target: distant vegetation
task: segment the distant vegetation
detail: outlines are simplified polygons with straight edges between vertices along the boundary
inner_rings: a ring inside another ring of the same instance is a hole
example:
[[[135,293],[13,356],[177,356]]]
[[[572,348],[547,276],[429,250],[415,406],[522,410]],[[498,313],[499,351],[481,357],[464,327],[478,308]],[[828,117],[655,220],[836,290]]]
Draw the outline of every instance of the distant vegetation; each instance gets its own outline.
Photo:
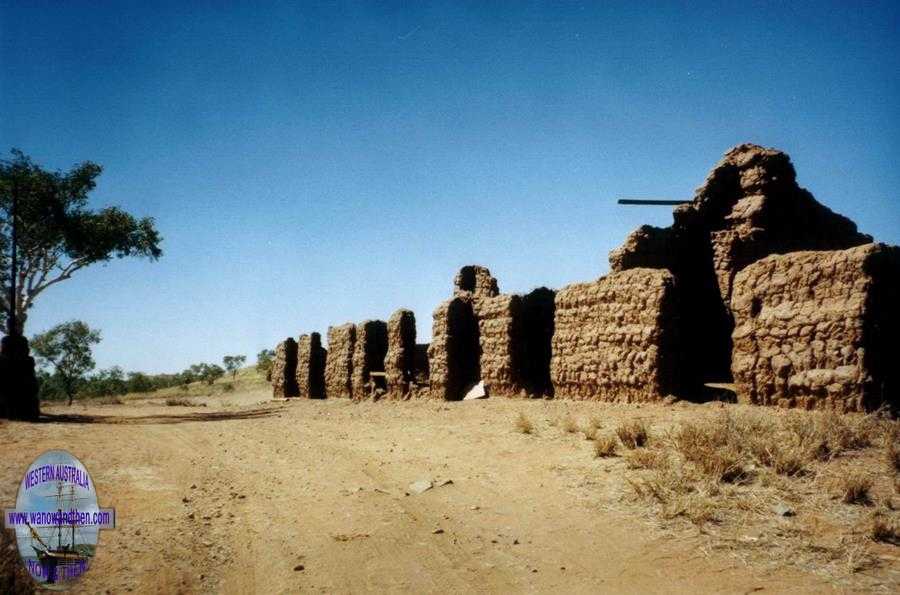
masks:
[[[217,364],[201,363],[191,365],[180,373],[158,374],[148,374],[140,372],[126,372],[120,367],[116,366],[91,373],[96,366],[90,349],[101,341],[100,332],[91,328],[83,321],[70,321],[56,326],[44,333],[34,336],[31,342],[37,361],[41,400],[66,400],[70,403],[76,398],[114,397],[132,393],[148,393],[175,387],[186,387],[194,382],[210,386],[225,376],[226,370]],[[223,360],[233,381],[247,356],[226,356]],[[222,390],[228,391],[234,387],[230,384]]]
[[[246,356],[242,355],[227,355],[223,357],[223,363],[227,371],[232,374],[232,379],[234,379],[238,369],[242,367],[246,361]]]
[[[274,350],[264,349],[258,353],[256,368],[260,374],[265,375],[267,380],[271,380],[271,370],[275,354]]]

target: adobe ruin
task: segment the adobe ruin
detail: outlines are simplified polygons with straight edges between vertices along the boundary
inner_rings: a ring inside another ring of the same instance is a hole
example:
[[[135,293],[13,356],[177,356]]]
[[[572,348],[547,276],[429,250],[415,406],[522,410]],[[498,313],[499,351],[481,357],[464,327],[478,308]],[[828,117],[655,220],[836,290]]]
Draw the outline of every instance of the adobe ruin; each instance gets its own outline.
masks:
[[[846,411],[871,411],[885,405],[897,411],[900,386],[900,358],[895,347],[900,328],[900,248],[876,243],[840,251],[804,252],[770,256],[743,269],[735,276],[732,304],[736,324],[733,334],[734,350],[732,368],[739,400],[752,404]]]
[[[352,358],[351,379],[351,397],[358,400],[374,395],[376,389],[385,390],[384,365],[386,352],[388,347],[387,324],[381,320],[368,320],[357,324],[355,332],[355,339]],[[382,375],[372,375],[378,372]]]
[[[680,390],[679,367],[680,350],[677,332],[677,309],[674,277],[670,272],[659,269],[632,269],[627,271],[612,273],[593,282],[573,284],[558,290],[555,300],[555,329],[553,334],[550,372],[556,397],[561,398],[632,402],[655,400]]]
[[[322,348],[320,333],[314,332],[308,335],[304,334],[299,337],[297,349],[297,362],[296,377],[299,396],[309,398],[325,398],[325,373],[326,351]]]
[[[671,270],[677,279],[682,300],[681,320],[685,349],[691,354],[685,374],[695,388],[704,382],[721,382],[730,379],[731,333],[734,325],[729,306],[735,275],[746,266],[766,256],[802,250],[837,250],[871,242],[871,238],[858,232],[854,223],[817,202],[812,194],[798,185],[793,165],[785,153],[751,144],[742,144],[731,149],[713,169],[690,203],[674,208],[674,224],[670,228],[641,227],[628,236],[624,244],[609,254],[610,269],[615,272],[641,267]]]
[[[297,361],[297,344],[295,340],[289,337],[277,345],[271,371],[273,398],[289,398],[299,396],[296,377]]]
[[[353,365],[353,357],[356,335],[356,327],[352,322],[337,326],[330,326],[327,333],[328,345],[328,351],[325,368],[325,391],[327,397],[332,398],[350,397],[352,393],[352,381],[351,377]]]

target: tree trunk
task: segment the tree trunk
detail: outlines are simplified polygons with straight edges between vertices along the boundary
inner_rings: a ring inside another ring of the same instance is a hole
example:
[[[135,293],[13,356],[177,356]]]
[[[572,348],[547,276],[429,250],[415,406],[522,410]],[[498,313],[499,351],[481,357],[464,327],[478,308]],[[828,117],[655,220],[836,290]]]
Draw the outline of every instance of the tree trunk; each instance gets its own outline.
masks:
[[[27,314],[21,310],[17,310],[16,321],[17,319],[18,335],[24,336],[25,323],[27,319]],[[12,336],[17,334],[12,324],[12,318],[7,311],[6,324],[6,334]]]

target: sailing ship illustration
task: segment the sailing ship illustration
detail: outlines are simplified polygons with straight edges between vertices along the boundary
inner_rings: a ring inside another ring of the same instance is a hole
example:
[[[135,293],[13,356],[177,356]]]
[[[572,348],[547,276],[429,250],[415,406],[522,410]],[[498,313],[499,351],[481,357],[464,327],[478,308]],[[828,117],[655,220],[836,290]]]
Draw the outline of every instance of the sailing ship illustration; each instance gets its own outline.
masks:
[[[30,523],[26,523],[31,535],[31,547],[34,551],[40,566],[40,574],[47,584],[61,583],[78,577],[83,574],[94,552],[94,545],[85,541],[76,520],[77,515],[72,515],[71,522],[64,522],[66,513],[77,508],[75,503],[86,500],[93,504],[93,498],[76,497],[74,487],[70,485],[67,493],[61,481],[57,483],[55,494],[43,495],[44,498],[56,499],[55,507],[58,514],[56,524],[42,527],[45,533],[44,538]]]

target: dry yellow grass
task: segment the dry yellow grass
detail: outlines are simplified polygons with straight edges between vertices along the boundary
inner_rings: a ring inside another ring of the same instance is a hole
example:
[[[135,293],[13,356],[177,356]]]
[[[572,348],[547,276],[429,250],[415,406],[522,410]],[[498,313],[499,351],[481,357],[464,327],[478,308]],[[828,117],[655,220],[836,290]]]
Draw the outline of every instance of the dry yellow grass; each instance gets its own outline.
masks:
[[[524,434],[530,434],[534,433],[535,428],[533,422],[523,413],[519,413],[519,414],[515,421],[515,426],[516,430]]]
[[[900,545],[900,526],[895,522],[880,512],[874,512],[870,519],[871,526],[870,531],[871,538],[875,541],[889,543],[896,545]]]
[[[595,456],[599,458],[612,457],[616,455],[618,444],[616,437],[609,434],[597,435],[594,441],[594,448]]]
[[[841,499],[845,504],[868,504],[871,502],[870,493],[872,486],[872,481],[868,477],[855,473],[841,476],[839,484]]]
[[[632,449],[645,446],[649,438],[649,429],[646,423],[641,420],[634,420],[622,424],[616,429],[616,433],[623,445]]]

